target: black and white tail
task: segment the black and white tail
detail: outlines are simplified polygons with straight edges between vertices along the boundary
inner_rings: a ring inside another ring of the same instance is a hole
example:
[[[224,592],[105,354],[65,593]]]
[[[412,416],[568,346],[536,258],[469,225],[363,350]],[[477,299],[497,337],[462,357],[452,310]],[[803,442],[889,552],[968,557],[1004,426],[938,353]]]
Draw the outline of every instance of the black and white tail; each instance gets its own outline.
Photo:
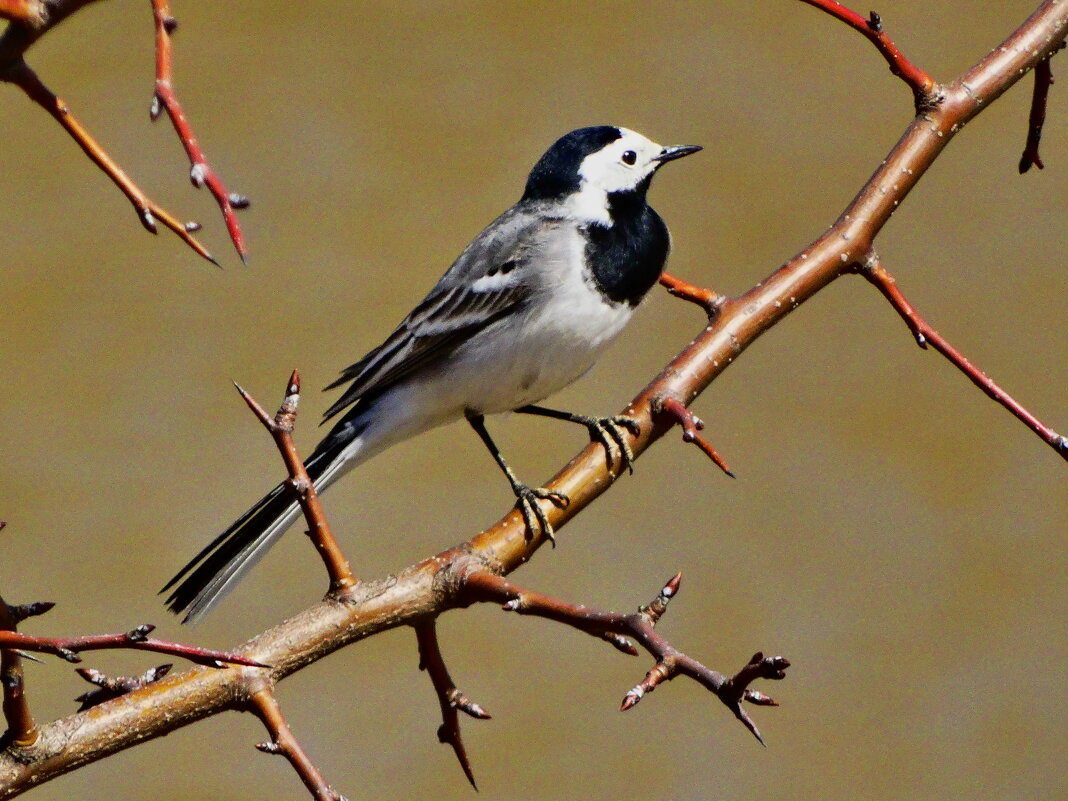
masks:
[[[236,584],[268,551],[300,514],[300,508],[287,484],[283,483],[275,487],[206,547],[161,589],[161,593],[171,591],[166,601],[168,609],[176,614],[184,614],[183,623],[194,623],[211,611]],[[358,432],[351,427],[337,427],[304,464],[318,493],[324,490],[342,473],[342,468],[354,466],[355,449],[350,448]]]

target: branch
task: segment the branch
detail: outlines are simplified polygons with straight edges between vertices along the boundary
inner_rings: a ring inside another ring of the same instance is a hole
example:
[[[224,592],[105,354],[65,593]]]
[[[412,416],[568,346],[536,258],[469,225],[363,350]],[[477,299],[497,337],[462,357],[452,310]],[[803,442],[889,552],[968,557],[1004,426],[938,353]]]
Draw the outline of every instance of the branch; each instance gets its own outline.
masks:
[[[271,741],[257,744],[256,748],[264,753],[282,755],[288,760],[316,801],[346,801],[343,797],[333,791],[319,770],[312,762],[294,735],[285,718],[272,688],[265,687],[251,694],[249,701],[249,710],[260,718],[271,737]]]
[[[658,282],[673,296],[695,304],[704,309],[710,319],[718,313],[726,298],[712,290],[698,287],[667,273],[663,273]]]
[[[193,235],[202,226],[195,222],[182,222],[149,198],[75,118],[67,104],[51,91],[24,60],[25,52],[56,25],[94,0],[0,0],[0,17],[12,20],[0,38],[0,81],[17,85],[35,103],[48,112],[67,132],[94,164],[108,176],[132,204],[143,227],[153,234],[158,232],[157,222],[161,222],[199,255],[217,265],[218,263]],[[170,33],[173,29],[173,20],[165,0],[153,0],[157,50],[156,83],[152,114],[153,120],[159,115],[161,106],[166,109],[191,162],[190,180],[198,187],[206,183],[219,204],[232,241],[243,260],[248,256],[234,210],[248,206],[247,198],[227,192],[207,162],[174,94],[171,76]]]
[[[249,206],[248,198],[241,195],[228,193],[221,180],[210,166],[181,107],[173,87],[172,71],[171,38],[179,23],[170,12],[168,0],[152,0],[153,14],[156,31],[156,69],[155,90],[150,115],[153,122],[158,118],[162,110],[166,111],[190,161],[190,179],[196,189],[206,185],[220,207],[230,238],[243,262],[247,263],[247,251],[235,211]]]
[[[1051,69],[1051,56],[1037,64],[1034,70],[1034,82],[1032,100],[1029,116],[1028,132],[1025,147],[1018,166],[1019,172],[1023,174],[1029,171],[1032,165],[1036,166],[1040,169],[1044,169],[1044,164],[1039,154],[1039,148],[1045,119],[1049,89],[1054,82]]]
[[[40,24],[43,20],[44,14],[43,3],[39,0],[0,0],[0,19],[6,19],[12,21],[34,25]]]
[[[906,59],[884,29],[880,15],[873,11],[865,18],[834,0],[800,0],[840,20],[868,38],[887,62],[891,72],[905,82],[913,92],[917,111],[937,104],[936,83],[929,75]]]
[[[16,650],[0,647],[0,689],[2,689],[2,708],[6,724],[6,731],[0,739],[0,747],[10,743],[19,748],[32,746],[38,738],[38,732],[25,695],[24,680],[20,654]],[[15,607],[9,607],[0,596],[0,635],[15,631],[16,626],[20,619]],[[0,520],[0,531],[6,524]]]
[[[273,683],[341,648],[385,630],[424,621],[459,605],[466,575],[482,570],[505,575],[531,560],[543,540],[528,538],[520,513],[513,508],[503,519],[463,544],[389,576],[355,585],[343,601],[331,596],[255,637],[243,646],[240,654],[271,667],[268,672],[196,668],[83,713],[39,727],[40,735],[31,755],[0,751],[0,799],[7,798],[62,773],[228,709],[242,708],[265,679]],[[636,457],[672,428],[674,423],[652,414],[654,399],[674,398],[686,406],[765,332],[821,289],[864,262],[879,231],[929,167],[961,128],[1057,48],[1068,33],[1063,1],[1045,0],[1028,20],[968,72],[944,88],[944,102],[917,117],[836,223],[800,254],[741,297],[726,300],[720,313],[623,411],[639,419],[642,433],[631,442]],[[590,444],[546,485],[571,497],[569,508],[545,510],[558,530],[611,486],[623,465],[606,466],[602,446]],[[740,685],[764,669],[762,659],[730,679]],[[757,703],[758,697],[742,690],[742,698]]]
[[[414,625],[420,658],[419,668],[428,672],[437,695],[443,720],[437,731],[439,742],[451,746],[469,783],[477,791],[477,786],[461,735],[457,710],[477,719],[487,719],[491,717],[480,705],[472,701],[456,687],[448,672],[438,644],[435,619]]]
[[[695,445],[718,467],[728,476],[732,478],[736,477],[723,459],[711,444],[700,435],[699,431],[704,429],[705,423],[695,415],[678,400],[668,397],[653,403],[653,411],[662,413],[683,428],[683,441]]]
[[[78,668],[75,672],[89,683],[96,687],[78,696],[73,700],[80,702],[79,711],[83,711],[136,690],[141,689],[162,679],[172,668],[172,664],[164,664],[151,668],[139,676],[132,677],[126,676],[111,677],[99,671],[89,668]]]
[[[199,255],[218,266],[217,262],[192,234],[201,227],[195,222],[183,223],[149,198],[126,174],[101,146],[74,117],[66,103],[51,92],[24,61],[0,73],[0,79],[12,83],[20,88],[36,103],[53,116],[74,140],[88,157],[113,181],[133,205],[144,228],[154,234],[158,233],[157,220],[176,234]]]
[[[145,624],[125,633],[102,635],[88,635],[65,638],[36,637],[11,631],[0,630],[0,648],[6,649],[15,648],[27,651],[51,654],[73,663],[81,662],[78,653],[95,650],[126,649],[149,651],[184,658],[196,664],[222,668],[228,664],[264,668],[265,664],[242,654],[213,650],[155,639],[147,636],[156,627]]]
[[[634,615],[596,610],[583,605],[576,605],[519,587],[500,576],[482,569],[464,576],[461,601],[501,603],[504,610],[547,618],[605,640],[624,653],[633,653],[633,646],[627,638],[633,637],[656,659],[656,663],[643,680],[625,695],[621,708],[625,712],[635,706],[644,694],[652,691],[660,683],[681,675],[694,679],[716,695],[763,745],[764,740],[755,724],[741,705],[743,699],[747,700],[748,684],[757,678],[782,679],[790,662],[782,657],[765,658],[758,652],[746,667],[731,679],[679,651],[653,629],[681,584],[681,572],[670,579],[649,605],[640,607]],[[759,704],[776,705],[769,697],[759,694]]]
[[[298,371],[294,370],[289,380],[284,401],[273,419],[242,387],[235,383],[236,388],[249,407],[272,436],[282,456],[290,476],[290,486],[294,493],[309,526],[309,534],[326,566],[330,581],[330,592],[343,594],[357,583],[327,520],[316,491],[293,441],[292,434],[299,402],[300,380]]]
[[[869,257],[857,271],[878,289],[898,313],[912,332],[918,345],[925,349],[930,345],[949,360],[989,397],[1002,405],[1064,458],[1068,461],[1068,438],[1044,424],[951,345],[919,315],[898,289],[895,279],[883,267],[873,250]]]

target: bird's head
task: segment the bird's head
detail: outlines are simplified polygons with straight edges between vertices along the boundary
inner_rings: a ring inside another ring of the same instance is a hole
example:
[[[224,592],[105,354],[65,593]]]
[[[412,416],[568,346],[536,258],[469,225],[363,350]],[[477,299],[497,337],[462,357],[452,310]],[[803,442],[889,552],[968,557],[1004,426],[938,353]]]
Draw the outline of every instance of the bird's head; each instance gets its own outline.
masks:
[[[524,195],[524,200],[565,200],[572,196],[583,201],[580,206],[592,220],[607,214],[608,198],[617,195],[634,195],[643,200],[653,174],[665,163],[701,150],[696,145],[662,146],[633,131],[613,126],[598,126],[578,129],[567,134],[554,143],[536,164],[529,176]]]

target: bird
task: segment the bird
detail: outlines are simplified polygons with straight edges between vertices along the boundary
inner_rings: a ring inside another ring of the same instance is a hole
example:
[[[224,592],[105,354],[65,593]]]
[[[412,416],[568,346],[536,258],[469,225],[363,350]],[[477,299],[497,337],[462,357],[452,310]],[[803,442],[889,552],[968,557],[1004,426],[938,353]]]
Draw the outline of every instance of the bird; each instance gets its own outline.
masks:
[[[631,468],[632,454],[623,431],[641,433],[636,421],[627,416],[593,417],[538,406],[538,402],[583,376],[622,329],[664,270],[671,244],[668,227],[646,200],[651,180],[662,165],[703,149],[696,145],[660,146],[632,129],[603,125],[576,129],[554,142],[529,172],[522,198],[474,238],[430,291],[381,344],[345,370],[326,390],[348,386],[324,414],[324,423],[344,412],[304,463],[319,493],[349,470],[396,443],[447,423],[466,418],[509,480],[531,538],[538,528],[550,540],[553,532],[539,500],[566,507],[567,495],[521,484],[486,429],[484,416],[517,411],[586,425],[593,440],[603,443],[610,465],[614,443],[624,466]],[[257,563],[299,515],[299,506],[285,481],[276,486],[200,552],[162,588],[169,610],[197,623]]]

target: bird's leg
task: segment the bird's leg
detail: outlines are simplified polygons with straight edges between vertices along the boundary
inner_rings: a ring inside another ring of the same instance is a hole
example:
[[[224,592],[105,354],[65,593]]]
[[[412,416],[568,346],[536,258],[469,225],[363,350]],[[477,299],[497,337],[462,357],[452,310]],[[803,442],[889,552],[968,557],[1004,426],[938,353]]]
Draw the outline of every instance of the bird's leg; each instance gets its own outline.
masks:
[[[467,412],[467,420],[486,446],[508,479],[517,500],[517,507],[523,516],[530,538],[539,530],[555,546],[554,532],[543,509],[536,501],[544,498],[560,508],[565,507],[571,502],[567,495],[542,488],[532,488],[519,482],[486,429],[483,415],[471,412]]]
[[[623,432],[624,428],[636,437],[640,434],[640,426],[637,420],[629,416],[619,415],[607,417],[593,417],[531,405],[527,405],[514,410],[520,413],[543,416],[575,423],[586,426],[593,441],[602,443],[606,450],[606,461],[611,467],[612,459],[612,443],[618,447],[622,463],[632,474],[634,454]]]

